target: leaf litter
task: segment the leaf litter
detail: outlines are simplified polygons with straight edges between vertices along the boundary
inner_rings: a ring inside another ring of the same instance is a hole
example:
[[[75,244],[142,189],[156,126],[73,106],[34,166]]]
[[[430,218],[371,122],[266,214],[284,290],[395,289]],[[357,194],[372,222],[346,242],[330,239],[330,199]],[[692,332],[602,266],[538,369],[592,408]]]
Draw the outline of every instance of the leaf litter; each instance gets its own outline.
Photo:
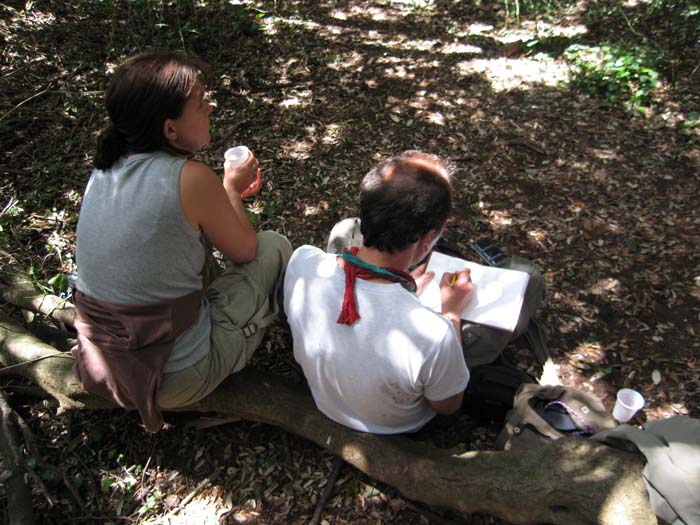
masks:
[[[468,253],[470,244],[485,235],[494,238],[505,252],[529,257],[543,268],[549,293],[540,317],[547,328],[558,381],[596,392],[611,409],[616,389],[630,386],[644,393],[647,404],[638,422],[680,414],[700,417],[700,375],[698,368],[700,317],[700,218],[696,204],[700,180],[700,152],[657,117],[672,113],[675,102],[668,93],[652,116],[634,116],[569,90],[559,83],[565,63],[557,56],[536,63],[516,45],[503,44],[503,5],[496,2],[348,2],[257,2],[262,16],[248,34],[229,42],[216,8],[226,15],[225,3],[165,3],[149,12],[142,24],[177,48],[183,40],[214,66],[216,107],[211,145],[198,157],[221,171],[221,151],[236,143],[247,143],[263,162],[265,189],[247,205],[258,229],[271,228],[287,235],[295,246],[305,243],[321,246],[335,221],[356,214],[358,182],[377,160],[407,149],[425,149],[450,159],[455,164],[455,210],[444,235]],[[326,485],[334,458],[312,443],[272,427],[241,421],[215,426],[198,415],[174,414],[158,436],[135,433],[136,417],[118,411],[89,414],[57,414],[51,402],[24,401],[18,408],[39,440],[48,463],[61,466],[81,493],[81,503],[51,468],[41,474],[59,504],[42,512],[41,523],[89,522],[99,516],[102,523],[307,523]],[[104,117],[101,98],[105,78],[119,59],[149,43],[141,33],[121,34],[120,23],[139,13],[115,2],[111,18],[94,6],[77,8],[73,3],[38,2],[20,6],[1,4],[0,117],[3,240],[39,279],[75,269],[72,257],[80,195],[89,174],[91,149]],[[389,488],[346,466],[325,506],[321,523],[428,523],[430,510],[417,507]],[[462,417],[436,421],[423,437],[434,445],[488,451],[498,431]],[[291,354],[289,333],[282,325],[272,328],[253,363],[301,382],[303,377]],[[525,345],[517,340],[506,351],[507,358],[539,376]],[[456,523],[500,523],[493,518],[432,509],[440,518]],[[168,34],[179,8],[199,30]],[[697,102],[697,91],[684,94]]]

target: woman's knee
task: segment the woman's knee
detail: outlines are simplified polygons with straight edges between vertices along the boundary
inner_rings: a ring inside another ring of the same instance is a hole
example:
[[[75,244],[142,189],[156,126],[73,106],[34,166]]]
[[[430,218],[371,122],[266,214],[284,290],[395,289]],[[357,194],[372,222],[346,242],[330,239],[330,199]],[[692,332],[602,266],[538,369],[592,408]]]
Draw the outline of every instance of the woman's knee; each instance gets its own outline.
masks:
[[[291,256],[293,249],[288,239],[282,235],[274,231],[267,230],[257,233],[258,245],[258,252],[256,258],[261,259],[272,259],[279,258],[283,269],[285,268]]]

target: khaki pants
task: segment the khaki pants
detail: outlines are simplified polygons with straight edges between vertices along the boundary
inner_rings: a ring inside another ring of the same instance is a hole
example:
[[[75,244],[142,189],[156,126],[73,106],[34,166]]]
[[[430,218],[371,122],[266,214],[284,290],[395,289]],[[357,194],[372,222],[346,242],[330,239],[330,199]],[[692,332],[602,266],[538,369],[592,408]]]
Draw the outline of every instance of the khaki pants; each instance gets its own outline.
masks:
[[[205,295],[210,304],[211,324],[211,347],[208,355],[190,367],[163,376],[158,396],[159,406],[164,409],[180,407],[193,403],[209,394],[227,377],[243,368],[260,344],[266,327],[277,318],[280,306],[279,298],[285,268],[292,252],[292,247],[286,238],[274,232],[266,231],[257,234],[258,243],[256,259],[248,263],[232,266],[223,272],[212,256],[208,259],[204,268]]]
[[[500,261],[497,266],[508,269],[522,271],[529,274],[529,279],[519,317],[514,332],[510,332],[467,321],[462,321],[461,329],[462,333],[462,342],[466,363],[469,368],[491,363],[497,359],[510,341],[523,334],[527,329],[531,318],[534,317],[544,298],[544,281],[541,273],[534,263],[521,257],[511,256]]]

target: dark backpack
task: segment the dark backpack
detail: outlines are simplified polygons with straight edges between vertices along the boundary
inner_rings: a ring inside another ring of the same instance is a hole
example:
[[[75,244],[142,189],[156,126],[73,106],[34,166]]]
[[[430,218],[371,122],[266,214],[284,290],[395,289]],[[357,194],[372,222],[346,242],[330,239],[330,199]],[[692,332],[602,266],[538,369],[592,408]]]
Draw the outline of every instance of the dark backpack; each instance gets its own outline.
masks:
[[[505,362],[500,356],[495,363],[478,366],[470,370],[470,377],[468,385],[465,391],[461,410],[479,420],[498,423],[504,423],[507,414],[513,407],[514,398],[516,393],[523,384],[536,384],[536,380],[528,373]]]

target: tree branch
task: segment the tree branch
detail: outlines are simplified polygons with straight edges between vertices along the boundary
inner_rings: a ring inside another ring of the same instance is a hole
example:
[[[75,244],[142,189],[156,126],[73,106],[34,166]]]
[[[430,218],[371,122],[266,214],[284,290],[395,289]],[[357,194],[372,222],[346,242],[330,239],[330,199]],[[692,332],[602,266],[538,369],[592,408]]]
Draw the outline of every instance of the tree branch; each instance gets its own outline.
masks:
[[[333,422],[318,412],[307,389],[252,369],[245,369],[227,380],[210,396],[186,409],[229,413],[234,412],[245,419],[279,426],[290,432],[307,438],[337,455],[371,477],[395,487],[407,498],[424,503],[449,507],[463,512],[492,514],[513,523],[559,523],[569,525],[596,523],[610,525],[655,523],[641,475],[642,457],[582,439],[561,439],[548,446],[524,452],[469,452],[461,453],[433,448],[404,437],[373,435],[354,431]]]
[[[4,250],[0,250],[0,281],[4,282],[1,295],[4,300],[20,308],[45,315],[58,322],[73,327],[74,315],[74,306],[67,300],[41,291],[21,267],[14,257]]]
[[[103,408],[112,407],[107,403],[83,391],[79,382],[72,369],[74,362],[72,354],[59,351],[28,333],[25,329],[5,314],[0,311],[0,364],[14,374],[30,380],[56,399],[62,409],[83,408]]]

